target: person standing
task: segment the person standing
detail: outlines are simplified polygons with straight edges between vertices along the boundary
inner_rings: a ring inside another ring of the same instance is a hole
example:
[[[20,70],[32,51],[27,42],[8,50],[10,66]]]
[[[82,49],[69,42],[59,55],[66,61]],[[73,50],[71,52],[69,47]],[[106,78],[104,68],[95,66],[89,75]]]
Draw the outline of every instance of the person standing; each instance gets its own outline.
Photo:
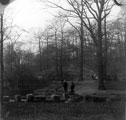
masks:
[[[64,91],[65,92],[69,91],[68,90],[68,84],[66,80],[65,79],[63,83]]]
[[[71,83],[71,92],[74,93],[75,85],[73,81]]]

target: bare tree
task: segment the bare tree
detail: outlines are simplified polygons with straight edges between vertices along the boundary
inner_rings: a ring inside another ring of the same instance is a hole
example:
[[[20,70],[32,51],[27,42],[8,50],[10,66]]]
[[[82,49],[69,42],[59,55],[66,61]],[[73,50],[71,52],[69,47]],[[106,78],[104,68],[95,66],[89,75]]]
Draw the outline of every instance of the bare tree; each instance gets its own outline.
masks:
[[[3,29],[3,13],[1,13],[1,44],[0,49],[1,47],[0,54],[0,59],[1,65],[0,63],[1,67],[0,65],[1,69],[1,73],[0,74],[1,74],[0,77],[1,75],[0,82],[0,117],[2,120],[3,116],[3,79],[4,75],[3,77],[4,73],[4,69],[3,56],[3,36],[4,38]]]
[[[57,75],[58,75],[59,68],[58,70],[59,67],[57,66],[59,65],[58,60],[58,32],[59,28],[57,19],[55,17],[52,23],[51,21],[51,24],[49,26],[51,31],[52,31],[51,35],[52,33],[52,37],[54,37],[54,41],[55,51],[55,70]],[[57,76],[58,78],[59,79],[60,79],[59,76]],[[52,40],[52,42],[53,42],[53,41]]]
[[[41,73],[42,71],[42,54],[44,42],[43,39],[44,34],[43,36],[44,33],[40,30],[40,31],[37,32],[39,33],[34,33],[34,37],[35,41],[37,41],[37,43],[35,42],[35,44],[38,44],[39,59],[40,64],[39,67],[40,65],[39,69]],[[33,43],[32,42],[32,44],[33,44]]]
[[[103,62],[103,47],[102,49],[103,44],[103,40],[102,25],[103,20],[108,16],[111,11],[111,9],[113,6],[110,0],[100,0],[102,1],[96,0],[79,0],[81,1],[73,0],[66,0],[67,4],[70,6],[70,10],[69,8],[66,8],[58,4],[49,1],[47,2],[56,7],[58,7],[65,11],[69,12],[70,16],[74,18],[77,17],[80,19],[81,31],[81,54],[83,54],[82,49],[83,51],[83,31],[84,33],[82,25],[83,26],[85,26],[90,33],[93,40],[95,44],[97,51],[96,50],[97,56],[97,64],[99,80],[98,89],[105,89],[103,80],[104,80]],[[93,19],[96,23],[97,27],[97,33],[96,35],[96,31],[94,31],[94,27],[92,25]],[[83,62],[83,55],[81,55],[81,62]],[[82,70],[81,70],[80,74],[83,74]],[[104,15],[104,10],[107,13],[105,14]],[[83,76],[81,75],[80,75],[81,77]],[[82,69],[84,68],[80,68]],[[82,63],[81,64],[82,66]]]
[[[63,52],[64,42],[65,38],[64,40],[65,29],[66,21],[62,16],[61,14],[60,16],[60,12],[58,16],[56,16],[57,26],[58,27],[55,26],[55,38],[56,48],[57,46],[57,42],[58,44],[57,40],[57,36],[56,35],[59,34],[60,35],[59,39],[60,37],[60,63],[59,61],[60,64],[60,68],[59,66],[60,70],[59,68],[60,72],[60,79],[63,84]],[[57,52],[56,53],[57,55]]]
[[[0,87],[1,91],[0,89],[1,94],[0,92],[1,107],[3,103],[3,99],[4,87],[3,89],[4,85],[4,53],[5,41],[6,43],[8,39],[9,43],[11,41],[12,44],[13,42],[13,48],[14,46],[17,42],[18,39],[20,38],[21,34],[19,34],[16,30],[15,32],[16,34],[15,35],[13,34],[14,35],[11,34],[13,30],[12,29],[16,27],[16,28],[20,28],[17,26],[13,26],[13,19],[11,19],[11,23],[10,24],[5,20],[7,20],[7,16],[3,13],[5,12],[1,13],[1,27],[0,34],[1,38],[0,45],[0,60],[1,64],[0,62],[1,67],[0,68],[1,68]],[[22,30],[24,31],[23,28]],[[12,37],[13,35],[13,39]]]

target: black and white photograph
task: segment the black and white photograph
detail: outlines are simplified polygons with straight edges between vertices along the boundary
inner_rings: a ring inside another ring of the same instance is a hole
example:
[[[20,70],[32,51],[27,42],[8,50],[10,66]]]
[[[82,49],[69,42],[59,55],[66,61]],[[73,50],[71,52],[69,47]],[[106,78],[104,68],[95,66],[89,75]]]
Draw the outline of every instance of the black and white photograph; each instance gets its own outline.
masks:
[[[126,120],[126,0],[0,0],[0,120]]]

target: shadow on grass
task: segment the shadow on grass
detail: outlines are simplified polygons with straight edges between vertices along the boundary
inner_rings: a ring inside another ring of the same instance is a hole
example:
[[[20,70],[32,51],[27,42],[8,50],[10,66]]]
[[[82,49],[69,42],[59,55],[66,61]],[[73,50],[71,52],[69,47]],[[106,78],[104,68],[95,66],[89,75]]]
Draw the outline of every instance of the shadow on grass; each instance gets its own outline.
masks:
[[[89,102],[73,103],[68,104],[62,103],[6,103],[4,106],[4,120],[104,120],[105,116],[109,116],[115,119],[116,120],[124,120],[124,109],[125,111],[124,105],[125,107],[124,102],[121,101],[121,102],[105,103],[106,102],[100,103]]]

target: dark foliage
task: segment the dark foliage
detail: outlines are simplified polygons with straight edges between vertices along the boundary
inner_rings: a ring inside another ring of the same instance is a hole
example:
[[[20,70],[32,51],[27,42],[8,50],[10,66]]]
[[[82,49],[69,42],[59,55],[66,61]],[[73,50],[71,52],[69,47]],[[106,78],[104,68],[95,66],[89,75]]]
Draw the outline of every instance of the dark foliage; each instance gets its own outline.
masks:
[[[60,77],[60,73],[58,73],[54,71],[48,71],[44,73],[43,72],[42,79],[45,80],[57,81],[61,81]],[[66,81],[70,81],[73,80],[74,76],[72,73],[65,71],[63,71],[62,75],[64,80],[65,78]]]
[[[0,0],[0,2],[2,5],[6,5],[9,4],[10,0]]]
[[[8,92],[12,95],[18,94],[25,95],[29,93],[33,93],[33,90],[40,88],[45,87],[51,82],[43,80],[37,78],[33,71],[27,66],[19,65],[21,66],[19,66],[12,71],[11,70],[11,74],[10,71],[5,74],[7,74],[6,77],[6,81],[10,82],[9,83],[9,86],[7,87],[9,87],[11,92]]]
[[[114,119],[119,120],[124,120],[125,112],[125,107],[124,102],[114,102],[110,104],[106,103],[96,103],[92,102],[74,103],[69,104],[61,103],[48,103],[42,102],[44,103],[8,103],[4,105],[5,110],[4,114],[5,118],[4,120],[25,120],[23,119],[31,120],[35,119],[36,120],[42,120],[43,118],[46,120],[85,120],[89,120],[90,117],[90,120],[102,120],[110,116],[114,117]],[[9,113],[9,114],[7,117],[6,114]]]

